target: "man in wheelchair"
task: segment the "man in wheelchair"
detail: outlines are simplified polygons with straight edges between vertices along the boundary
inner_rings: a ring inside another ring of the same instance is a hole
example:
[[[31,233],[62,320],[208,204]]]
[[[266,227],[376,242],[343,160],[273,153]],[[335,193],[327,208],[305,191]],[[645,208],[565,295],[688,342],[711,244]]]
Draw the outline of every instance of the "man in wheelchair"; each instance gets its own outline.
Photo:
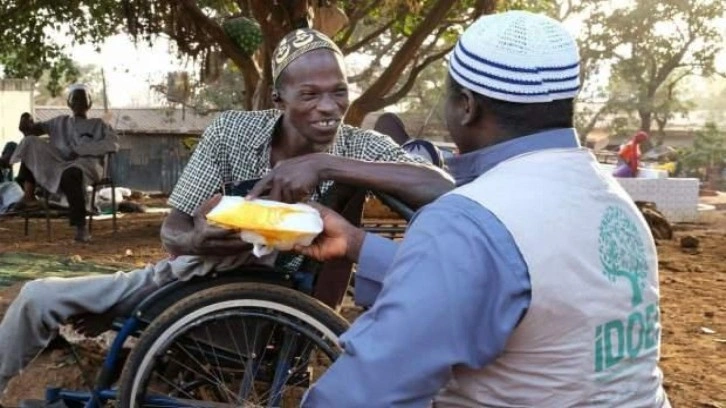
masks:
[[[237,234],[207,225],[204,216],[220,197],[214,195],[228,182],[260,179],[248,194],[292,203],[308,199],[323,200],[334,182],[393,194],[415,208],[430,202],[453,187],[453,182],[448,175],[418,159],[409,156],[387,136],[341,124],[350,102],[342,54],[335,44],[323,34],[311,29],[300,29],[289,34],[282,40],[273,56],[272,67],[274,80],[273,99],[277,109],[264,111],[226,111],[208,127],[169,199],[172,210],[161,228],[162,243],[171,257],[139,270],[111,275],[64,279],[41,279],[27,283],[9,308],[0,326],[0,391],[57,333],[60,325],[72,322],[83,332],[92,335],[107,329],[114,317],[126,315],[146,296],[168,282],[232,269],[252,263],[274,264],[287,271],[296,271],[301,265],[301,256],[269,256],[258,261],[251,254],[249,245],[240,240]]]
[[[333,212],[321,207],[325,229],[314,245],[299,250],[322,261],[344,257],[358,264],[355,288],[357,302],[372,305],[339,340],[344,351],[308,392],[302,406],[308,407],[669,407],[658,363],[660,336],[657,252],[649,228],[630,197],[612,177],[600,169],[594,155],[580,147],[573,125],[573,101],[579,89],[579,56],[576,42],[559,22],[543,16],[517,11],[482,17],[462,34],[450,57],[445,113],[447,126],[462,155],[447,162],[459,187],[418,212],[400,244],[355,228]]]

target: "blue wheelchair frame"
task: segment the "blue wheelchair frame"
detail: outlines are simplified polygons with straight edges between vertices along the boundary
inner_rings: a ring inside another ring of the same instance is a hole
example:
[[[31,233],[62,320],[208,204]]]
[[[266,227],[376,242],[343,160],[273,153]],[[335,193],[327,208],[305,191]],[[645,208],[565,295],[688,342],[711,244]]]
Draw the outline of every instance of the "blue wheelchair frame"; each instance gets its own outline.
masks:
[[[124,362],[120,359],[124,343],[130,337],[140,334],[140,330],[149,325],[152,320],[175,302],[200,290],[232,283],[245,282],[257,282],[270,283],[286,287],[307,286],[305,274],[295,276],[270,267],[258,266],[247,266],[238,270],[196,278],[189,281],[176,281],[166,285],[155,292],[139,304],[129,317],[120,322],[114,322],[114,329],[118,331],[106,355],[92,391],[76,391],[53,387],[46,389],[45,402],[51,404],[61,401],[69,408],[101,408],[107,401],[117,400],[117,391],[111,387]],[[170,408],[186,407],[173,398],[154,396],[148,398],[148,403],[162,405]]]

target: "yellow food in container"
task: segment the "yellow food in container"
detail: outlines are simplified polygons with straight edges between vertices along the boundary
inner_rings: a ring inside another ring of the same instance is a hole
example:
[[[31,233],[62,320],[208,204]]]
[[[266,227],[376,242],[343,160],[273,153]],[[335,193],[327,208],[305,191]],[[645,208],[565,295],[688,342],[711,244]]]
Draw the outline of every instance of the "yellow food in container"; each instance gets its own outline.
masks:
[[[296,245],[308,246],[323,229],[323,222],[317,210],[310,206],[303,204],[287,204],[279,202],[259,199],[253,200],[247,200],[241,197],[225,196],[206,216],[207,220],[214,225],[229,229],[239,230],[242,240],[254,244],[254,254],[259,257],[270,253],[274,250],[290,250]]]

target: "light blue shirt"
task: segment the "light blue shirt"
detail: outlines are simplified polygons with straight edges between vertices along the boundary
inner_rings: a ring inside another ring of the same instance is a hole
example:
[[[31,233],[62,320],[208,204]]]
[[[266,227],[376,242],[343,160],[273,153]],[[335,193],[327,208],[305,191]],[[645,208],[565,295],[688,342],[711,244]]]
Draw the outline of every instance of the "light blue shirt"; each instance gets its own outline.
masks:
[[[450,378],[452,366],[458,365],[479,369],[494,361],[503,350],[508,339],[526,312],[531,300],[531,286],[527,267],[509,231],[490,211],[470,199],[455,194],[444,196],[425,207],[415,216],[401,244],[367,233],[361,252],[356,279],[356,303],[373,306],[357,319],[353,325],[340,339],[345,351],[310,390],[303,403],[303,407],[425,407]],[[515,139],[450,159],[447,163],[459,185],[468,183],[503,161],[518,155],[543,149],[576,147],[580,144],[573,129],[557,129]]]

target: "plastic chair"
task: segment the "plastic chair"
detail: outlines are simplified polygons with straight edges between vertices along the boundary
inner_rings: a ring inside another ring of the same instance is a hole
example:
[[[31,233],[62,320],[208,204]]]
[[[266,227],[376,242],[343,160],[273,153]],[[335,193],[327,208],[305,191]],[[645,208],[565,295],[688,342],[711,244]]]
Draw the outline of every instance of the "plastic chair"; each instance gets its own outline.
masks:
[[[113,176],[113,163],[115,156],[115,152],[109,152],[102,157],[103,172],[101,178],[96,182],[91,184],[92,192],[90,205],[91,211],[88,212],[88,222],[89,232],[92,232],[93,219],[95,212],[95,202],[96,194],[101,188],[111,186],[112,214],[113,232],[116,233],[117,229],[117,210],[115,196],[115,182]],[[49,200],[50,194],[46,189],[41,188],[41,195],[44,205],[42,209],[23,212],[24,222],[24,233],[27,237],[29,233],[29,218],[32,216],[42,212],[46,221],[47,240],[52,242],[52,226],[50,221],[51,209]]]
[[[46,223],[47,241],[52,242],[52,228],[50,220],[50,211],[49,201],[50,193],[45,189],[41,187],[41,192],[44,207],[40,209],[34,210],[26,210],[22,212],[24,219],[24,235],[27,236],[29,235],[29,219],[32,215],[36,215],[42,210]]]

